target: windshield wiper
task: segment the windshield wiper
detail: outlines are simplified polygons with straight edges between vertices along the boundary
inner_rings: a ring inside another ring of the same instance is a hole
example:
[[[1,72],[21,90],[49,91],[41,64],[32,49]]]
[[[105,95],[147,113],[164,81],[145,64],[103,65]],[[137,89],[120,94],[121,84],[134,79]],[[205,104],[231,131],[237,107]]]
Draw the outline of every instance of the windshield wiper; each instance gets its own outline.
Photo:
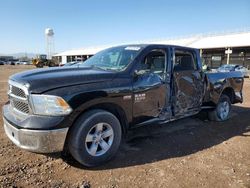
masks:
[[[102,68],[95,65],[85,66],[87,65],[77,64],[78,67],[88,68],[93,69],[106,70]]]
[[[92,68],[93,70],[93,68],[101,70],[107,70],[103,68],[95,65],[91,65],[90,68]]]
[[[95,68],[100,70],[111,71],[117,71],[116,67],[115,69],[113,68],[105,67],[101,67],[94,65],[92,65],[91,68]]]
[[[115,69],[113,68],[104,68],[105,70],[114,71],[118,71],[116,67]]]
[[[102,67],[96,65],[84,66],[85,65],[81,66],[79,63],[78,66],[79,67],[83,67],[93,69],[103,70],[106,71],[119,71],[115,68],[114,70],[114,68]]]

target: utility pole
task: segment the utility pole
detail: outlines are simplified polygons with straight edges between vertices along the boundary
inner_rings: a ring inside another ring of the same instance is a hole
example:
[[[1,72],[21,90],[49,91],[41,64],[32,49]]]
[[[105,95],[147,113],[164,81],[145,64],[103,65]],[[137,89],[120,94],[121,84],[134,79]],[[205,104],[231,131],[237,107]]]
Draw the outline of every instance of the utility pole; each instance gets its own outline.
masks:
[[[231,53],[232,55],[232,49],[228,48],[227,49],[226,51],[225,49],[225,54],[227,54],[227,64],[231,63],[229,62],[230,56]]]

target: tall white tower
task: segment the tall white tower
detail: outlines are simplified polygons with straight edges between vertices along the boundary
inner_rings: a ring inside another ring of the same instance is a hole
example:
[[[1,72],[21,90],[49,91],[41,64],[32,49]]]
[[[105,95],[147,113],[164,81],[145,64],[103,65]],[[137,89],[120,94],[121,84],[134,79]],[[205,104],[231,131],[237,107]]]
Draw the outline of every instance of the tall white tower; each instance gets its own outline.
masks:
[[[45,31],[46,43],[47,59],[51,59],[53,54],[54,54],[54,33],[53,29],[49,28],[46,28]]]

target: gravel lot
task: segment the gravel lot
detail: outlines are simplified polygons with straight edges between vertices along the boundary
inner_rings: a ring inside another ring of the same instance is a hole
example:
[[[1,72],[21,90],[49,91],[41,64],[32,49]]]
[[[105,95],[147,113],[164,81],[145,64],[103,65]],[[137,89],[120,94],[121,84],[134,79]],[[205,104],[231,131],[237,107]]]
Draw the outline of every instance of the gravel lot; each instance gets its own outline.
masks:
[[[222,123],[205,121],[197,117],[188,118],[164,125],[153,125],[139,128],[130,132],[128,141],[124,142],[121,146],[116,158],[105,165],[98,168],[90,169],[86,169],[70,158],[61,157],[60,153],[48,156],[28,152],[18,148],[8,140],[4,133],[2,119],[0,119],[0,187],[114,187],[224,187],[250,187],[250,79],[245,79],[244,90],[244,104],[239,104],[234,106],[232,116],[228,121]],[[0,107],[7,101],[7,82],[8,78],[11,74],[33,68],[32,66],[0,66]]]

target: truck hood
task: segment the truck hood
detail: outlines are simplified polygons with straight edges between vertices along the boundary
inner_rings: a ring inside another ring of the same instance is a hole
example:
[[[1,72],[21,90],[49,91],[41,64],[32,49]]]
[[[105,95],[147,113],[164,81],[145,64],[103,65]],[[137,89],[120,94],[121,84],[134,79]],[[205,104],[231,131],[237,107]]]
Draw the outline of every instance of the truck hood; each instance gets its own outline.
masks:
[[[55,67],[57,68],[52,68],[38,69],[27,71],[12,75],[10,78],[10,80],[23,84],[29,84],[29,91],[32,93],[42,93],[46,91],[54,89],[68,86],[79,85],[83,84],[90,83],[102,82],[112,80],[116,73],[112,71],[107,71],[96,68],[90,67],[60,67],[62,68]]]

